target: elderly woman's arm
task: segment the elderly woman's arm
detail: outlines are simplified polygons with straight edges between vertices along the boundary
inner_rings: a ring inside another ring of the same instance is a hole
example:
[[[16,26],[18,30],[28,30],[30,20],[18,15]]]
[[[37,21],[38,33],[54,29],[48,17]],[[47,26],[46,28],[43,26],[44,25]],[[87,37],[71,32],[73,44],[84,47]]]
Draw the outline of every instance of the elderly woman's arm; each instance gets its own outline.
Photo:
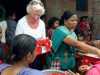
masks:
[[[74,46],[80,49],[80,51],[81,49],[83,53],[84,52],[89,53],[87,52],[91,53],[94,53],[100,56],[100,49],[97,48],[89,45],[83,42],[76,40],[66,37],[64,40],[65,43],[69,45]]]

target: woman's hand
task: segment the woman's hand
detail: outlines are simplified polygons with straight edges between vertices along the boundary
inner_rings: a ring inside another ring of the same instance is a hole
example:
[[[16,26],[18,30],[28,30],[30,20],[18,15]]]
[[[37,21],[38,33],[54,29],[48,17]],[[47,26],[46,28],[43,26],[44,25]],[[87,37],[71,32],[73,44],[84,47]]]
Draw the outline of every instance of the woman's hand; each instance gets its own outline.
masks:
[[[79,71],[84,72],[90,69],[90,66],[86,65],[82,65],[79,67]]]

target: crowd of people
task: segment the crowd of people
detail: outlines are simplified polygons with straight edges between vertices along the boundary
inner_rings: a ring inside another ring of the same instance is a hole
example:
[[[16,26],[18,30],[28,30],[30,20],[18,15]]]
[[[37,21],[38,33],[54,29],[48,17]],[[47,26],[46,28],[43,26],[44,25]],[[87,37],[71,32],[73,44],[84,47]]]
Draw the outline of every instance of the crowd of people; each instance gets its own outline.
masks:
[[[65,73],[65,75],[100,75],[99,71],[98,71],[100,68],[100,40],[95,40],[94,42],[93,33],[93,25],[89,20],[87,16],[82,16],[84,17],[79,18],[76,13],[69,11],[66,10],[62,15],[60,18],[56,17],[50,17],[47,22],[47,23],[42,20],[41,17],[41,16],[45,14],[45,9],[42,2],[39,0],[31,0],[26,7],[26,10],[27,14],[17,21],[14,19],[16,19],[16,15],[15,12],[10,12],[8,17],[7,20],[5,14],[6,16],[5,9],[2,7],[0,7],[0,16],[3,16],[1,17],[0,18],[0,75],[36,75],[34,74],[40,75],[44,75],[42,71],[38,71],[40,70],[49,69],[54,69],[58,70],[65,71]],[[74,72],[80,72],[78,73],[72,73],[68,72],[71,74],[66,73],[69,69],[70,70]]]

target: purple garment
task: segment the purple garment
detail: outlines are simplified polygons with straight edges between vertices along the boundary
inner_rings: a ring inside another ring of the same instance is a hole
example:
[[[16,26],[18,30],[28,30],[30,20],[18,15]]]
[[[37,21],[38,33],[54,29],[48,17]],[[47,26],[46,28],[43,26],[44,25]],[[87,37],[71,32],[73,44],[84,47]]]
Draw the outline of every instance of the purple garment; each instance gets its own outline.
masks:
[[[0,72],[1,72],[8,67],[12,65],[4,64],[0,64]]]
[[[25,68],[21,70],[17,75],[43,75],[43,73],[41,71],[29,68]],[[0,64],[0,72],[2,72],[2,71],[12,65],[4,64]]]
[[[29,68],[25,68],[21,70],[19,74],[18,72],[18,75],[43,75],[43,73],[41,71]]]

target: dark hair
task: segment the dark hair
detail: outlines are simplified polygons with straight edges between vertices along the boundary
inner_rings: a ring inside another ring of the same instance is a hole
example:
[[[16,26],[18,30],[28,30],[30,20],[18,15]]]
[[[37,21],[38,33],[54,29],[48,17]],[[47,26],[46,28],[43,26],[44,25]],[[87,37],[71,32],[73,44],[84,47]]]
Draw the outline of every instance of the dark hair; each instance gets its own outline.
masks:
[[[60,24],[61,25],[65,24],[64,23],[64,20],[68,20],[71,16],[75,14],[76,13],[72,13],[71,11],[65,11],[61,17]]]
[[[85,20],[83,19],[88,19],[88,16],[82,16],[81,18],[80,16],[80,21]]]
[[[49,28],[53,27],[54,23],[57,21],[59,21],[59,18],[53,17],[51,17],[48,21],[48,26]]]
[[[26,56],[30,51],[32,53],[34,50],[36,46],[36,40],[32,37],[28,35],[24,34],[21,34],[17,36],[13,39],[12,47],[13,61],[16,61],[14,62],[22,60],[24,56]]]

